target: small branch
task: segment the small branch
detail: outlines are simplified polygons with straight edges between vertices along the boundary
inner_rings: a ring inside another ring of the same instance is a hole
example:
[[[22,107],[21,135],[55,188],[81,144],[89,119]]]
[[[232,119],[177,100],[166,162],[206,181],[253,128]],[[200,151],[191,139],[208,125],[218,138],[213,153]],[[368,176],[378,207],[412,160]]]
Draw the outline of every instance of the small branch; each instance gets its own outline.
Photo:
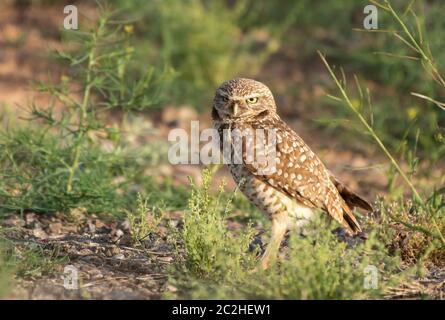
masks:
[[[101,33],[102,29],[106,24],[106,20],[101,20],[97,29],[93,36],[92,44],[88,56],[88,62],[86,78],[86,85],[84,91],[82,103],[79,106],[79,114],[78,135],[76,139],[74,152],[74,156],[73,161],[70,167],[68,168],[69,174],[66,187],[66,192],[69,193],[72,191],[72,186],[74,175],[78,168],[81,151],[82,144],[84,136],[87,134],[88,129],[85,125],[87,119],[88,113],[87,109],[89,104],[92,86],[92,70],[96,62],[95,50],[97,45],[98,38]]]
[[[411,92],[411,95],[415,96],[420,98],[431,102],[435,104],[440,108],[445,111],[445,103],[440,102],[432,98],[425,95],[424,95],[417,93]]]

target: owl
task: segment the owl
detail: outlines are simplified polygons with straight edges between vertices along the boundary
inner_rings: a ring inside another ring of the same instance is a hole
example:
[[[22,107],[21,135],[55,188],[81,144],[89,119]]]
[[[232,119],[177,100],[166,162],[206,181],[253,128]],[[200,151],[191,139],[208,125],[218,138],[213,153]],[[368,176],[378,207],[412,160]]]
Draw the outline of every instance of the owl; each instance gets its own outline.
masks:
[[[295,132],[279,117],[273,95],[267,86],[260,82],[251,79],[237,78],[225,82],[216,90],[212,111],[213,124],[218,133],[223,149],[223,141],[233,145],[230,152],[233,157],[239,146],[234,146],[235,139],[228,132],[250,132],[245,136],[241,136],[240,161],[226,161],[232,175],[244,195],[258,208],[270,217],[272,223],[271,238],[261,259],[261,266],[266,269],[277,255],[282,241],[288,229],[292,227],[301,228],[311,220],[319,209],[338,222],[351,235],[361,232],[360,225],[350,209],[358,207],[368,211],[372,211],[370,204],[338,181],[296,132]],[[255,139],[258,132],[274,132],[273,157],[274,162],[273,166],[268,165],[269,170],[261,170],[264,164],[248,161],[247,145],[253,145],[255,155],[270,149],[256,149],[258,144],[251,141],[267,140],[267,134],[260,139]]]

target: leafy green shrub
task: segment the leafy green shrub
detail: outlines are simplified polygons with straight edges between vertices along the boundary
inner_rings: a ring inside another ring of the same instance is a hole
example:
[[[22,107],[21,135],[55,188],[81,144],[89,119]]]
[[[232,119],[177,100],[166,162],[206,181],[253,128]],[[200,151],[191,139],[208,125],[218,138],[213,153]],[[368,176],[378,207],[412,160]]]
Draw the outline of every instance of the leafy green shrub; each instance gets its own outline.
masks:
[[[74,207],[82,207],[91,212],[102,213],[122,213],[128,199],[121,188],[134,176],[143,170],[140,159],[130,152],[121,149],[120,129],[116,126],[110,127],[104,122],[102,114],[112,109],[122,110],[124,115],[133,110],[140,110],[154,107],[163,99],[164,87],[168,84],[169,73],[149,65],[140,69],[136,75],[128,71],[133,57],[134,48],[130,46],[131,30],[124,24],[113,21],[114,17],[99,6],[100,15],[90,32],[76,31],[68,32],[63,36],[75,50],[71,52],[58,52],[58,56],[70,66],[70,73],[54,83],[40,83],[37,88],[51,97],[49,105],[39,106],[33,103],[30,108],[30,118],[34,124],[29,128],[2,132],[0,139],[0,164],[2,168],[0,186],[0,212],[32,210],[36,212],[66,211]],[[113,146],[106,152],[100,142],[105,139]]]
[[[246,268],[251,262],[246,252],[253,237],[253,230],[248,226],[241,234],[235,235],[227,230],[227,222],[225,218],[228,212],[228,206],[230,202],[225,204],[221,202],[221,197],[223,193],[223,185],[220,186],[220,191],[218,197],[212,197],[209,193],[209,185],[211,177],[210,171],[206,170],[203,173],[203,184],[201,189],[192,183],[192,190],[188,205],[188,210],[184,217],[184,224],[182,234],[182,239],[184,248],[185,266],[188,273],[197,277],[202,278],[213,277],[217,279],[226,277],[227,272],[232,272],[242,267]]]
[[[188,208],[185,213],[183,228],[177,233],[178,251],[178,257],[172,272],[171,284],[180,288],[180,296],[193,297],[200,286],[196,287],[197,283],[201,281],[213,281],[217,283],[223,283],[229,277],[239,277],[244,269],[251,269],[255,266],[254,253],[248,253],[249,245],[253,238],[253,229],[248,225],[243,232],[228,231],[227,218],[230,201],[222,201],[224,192],[223,188],[224,184],[220,184],[220,189],[217,196],[212,196],[209,190],[211,178],[211,171],[206,169],[203,173],[203,184],[200,188],[191,181],[192,189],[188,203]]]
[[[127,184],[126,180],[117,180],[119,176],[126,174],[126,166],[130,164],[132,160],[117,154],[104,152],[97,146],[82,146],[79,161],[79,167],[73,180],[73,186],[70,192],[65,191],[69,175],[66,165],[72,158],[72,148],[63,141],[45,131],[29,128],[20,128],[0,135],[0,165],[3,169],[0,173],[0,209],[1,213],[32,211],[41,213],[62,212],[67,212],[70,208],[83,207],[92,213],[118,213],[128,200],[123,196],[118,197],[116,191]]]
[[[143,199],[141,193],[138,193],[137,200],[137,207],[135,212],[128,210],[127,213],[127,217],[129,221],[133,242],[137,244],[147,238],[151,234],[155,232],[156,228],[163,218],[163,212],[158,208],[153,207],[149,207],[148,202],[148,198]]]

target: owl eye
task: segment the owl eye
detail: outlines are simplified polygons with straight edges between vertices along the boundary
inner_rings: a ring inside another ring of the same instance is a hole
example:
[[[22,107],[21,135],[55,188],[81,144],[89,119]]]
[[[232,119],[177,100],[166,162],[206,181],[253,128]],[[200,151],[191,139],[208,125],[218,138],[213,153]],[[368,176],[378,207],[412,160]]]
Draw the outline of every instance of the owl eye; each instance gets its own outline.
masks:
[[[228,102],[229,100],[227,97],[223,96],[222,98],[224,102]]]
[[[258,98],[256,97],[253,97],[246,99],[246,102],[249,104],[255,104],[258,100]]]

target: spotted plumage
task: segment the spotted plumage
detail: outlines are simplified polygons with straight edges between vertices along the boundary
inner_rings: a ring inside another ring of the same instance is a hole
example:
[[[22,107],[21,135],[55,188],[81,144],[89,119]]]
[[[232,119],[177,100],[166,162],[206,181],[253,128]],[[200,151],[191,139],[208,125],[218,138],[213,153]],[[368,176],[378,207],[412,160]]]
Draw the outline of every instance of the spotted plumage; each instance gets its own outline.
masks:
[[[370,211],[371,207],[367,202],[341,184],[325,167],[321,161],[297,134],[278,116],[273,95],[267,86],[254,80],[238,78],[223,83],[216,91],[212,112],[215,127],[219,132],[222,143],[224,139],[225,131],[246,133],[239,138],[229,134],[229,141],[233,147],[241,142],[242,149],[232,148],[228,165],[234,179],[250,201],[273,219],[271,240],[262,260],[263,267],[267,267],[270,259],[276,254],[283,237],[290,224],[301,226],[307,223],[313,215],[316,208],[323,210],[353,234],[361,231],[359,224],[351,211],[351,207],[357,206]],[[272,154],[273,156],[262,162],[252,162],[253,157]],[[267,140],[272,136],[274,132],[275,139],[273,145],[267,145]],[[266,132],[263,137],[263,144],[259,143],[259,131]],[[242,161],[234,163],[235,156],[239,157]],[[266,166],[272,161],[274,166]],[[248,150],[254,150],[249,154]]]

